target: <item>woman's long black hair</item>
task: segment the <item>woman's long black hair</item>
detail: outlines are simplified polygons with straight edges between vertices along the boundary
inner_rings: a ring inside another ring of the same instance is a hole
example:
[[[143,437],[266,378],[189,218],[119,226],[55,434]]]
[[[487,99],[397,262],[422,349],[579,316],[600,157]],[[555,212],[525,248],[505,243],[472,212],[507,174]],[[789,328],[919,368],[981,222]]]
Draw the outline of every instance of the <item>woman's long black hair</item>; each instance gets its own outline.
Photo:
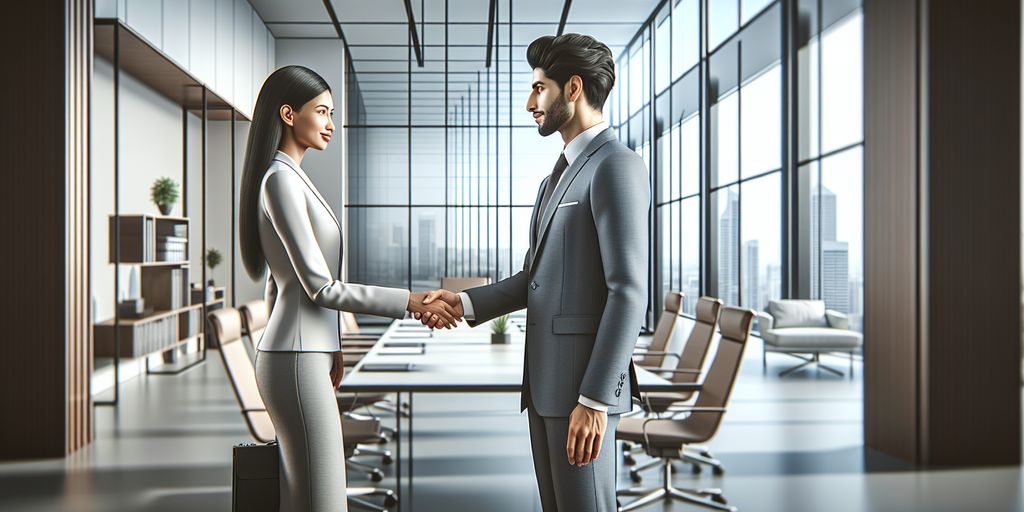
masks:
[[[257,97],[246,146],[240,194],[239,221],[240,251],[246,272],[254,280],[262,280],[266,263],[260,240],[258,224],[260,186],[281,141],[284,125],[279,114],[280,109],[285,103],[298,112],[304,104],[330,89],[328,83],[317,73],[305,67],[292,65],[277,69],[265,81]]]

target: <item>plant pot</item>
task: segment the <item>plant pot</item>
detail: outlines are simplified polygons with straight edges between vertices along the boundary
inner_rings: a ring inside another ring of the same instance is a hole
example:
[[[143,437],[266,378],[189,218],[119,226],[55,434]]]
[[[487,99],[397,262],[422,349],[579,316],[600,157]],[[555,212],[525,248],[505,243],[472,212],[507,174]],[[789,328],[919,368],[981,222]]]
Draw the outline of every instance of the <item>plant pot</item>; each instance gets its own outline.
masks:
[[[173,208],[173,204],[158,204],[158,207],[162,215],[166,216],[170,215],[171,212]]]
[[[491,338],[491,344],[507,344],[511,343],[511,334],[506,333],[502,334],[496,333],[492,333]]]
[[[215,285],[214,279],[209,279],[207,284],[208,284],[209,287],[214,287]]]

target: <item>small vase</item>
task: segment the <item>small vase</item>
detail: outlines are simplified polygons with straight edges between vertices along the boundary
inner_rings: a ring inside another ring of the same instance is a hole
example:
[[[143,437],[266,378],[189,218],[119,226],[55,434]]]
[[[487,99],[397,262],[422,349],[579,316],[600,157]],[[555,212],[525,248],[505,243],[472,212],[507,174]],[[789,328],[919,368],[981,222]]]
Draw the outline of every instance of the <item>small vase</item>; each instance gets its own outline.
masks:
[[[491,344],[509,344],[511,341],[511,335],[507,333],[500,334],[498,333],[492,333],[491,338]]]
[[[173,208],[173,204],[159,204],[158,207],[162,215],[167,216],[169,216]]]

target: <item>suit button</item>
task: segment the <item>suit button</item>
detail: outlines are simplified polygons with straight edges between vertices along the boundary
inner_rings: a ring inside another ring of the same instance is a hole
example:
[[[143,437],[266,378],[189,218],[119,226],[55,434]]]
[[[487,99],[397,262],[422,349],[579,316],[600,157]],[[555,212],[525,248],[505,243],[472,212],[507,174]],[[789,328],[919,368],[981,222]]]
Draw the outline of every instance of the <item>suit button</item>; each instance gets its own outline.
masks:
[[[535,281],[530,284],[531,289],[536,290],[538,287],[539,289],[539,284]]]

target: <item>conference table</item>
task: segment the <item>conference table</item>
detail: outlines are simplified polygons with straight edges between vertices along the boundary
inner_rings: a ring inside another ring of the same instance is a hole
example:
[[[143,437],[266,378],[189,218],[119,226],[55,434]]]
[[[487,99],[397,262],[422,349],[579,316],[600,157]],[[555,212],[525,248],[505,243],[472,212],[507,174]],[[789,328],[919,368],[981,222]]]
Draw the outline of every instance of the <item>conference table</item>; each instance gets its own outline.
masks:
[[[414,319],[395,320],[373,346],[343,379],[340,391],[348,393],[397,393],[399,412],[405,395],[409,405],[406,418],[408,442],[408,484],[411,494],[414,473],[413,439],[414,412],[413,399],[415,393],[470,393],[521,392],[525,343],[525,316],[512,316],[509,324],[511,343],[492,345],[490,323],[471,328],[464,323],[452,330],[430,330]],[[666,391],[700,391],[701,383],[674,383],[638,367],[637,376],[641,392]],[[399,498],[398,511],[402,510],[404,501],[401,496],[403,460],[402,453],[402,413],[396,413],[395,458],[396,494]]]

